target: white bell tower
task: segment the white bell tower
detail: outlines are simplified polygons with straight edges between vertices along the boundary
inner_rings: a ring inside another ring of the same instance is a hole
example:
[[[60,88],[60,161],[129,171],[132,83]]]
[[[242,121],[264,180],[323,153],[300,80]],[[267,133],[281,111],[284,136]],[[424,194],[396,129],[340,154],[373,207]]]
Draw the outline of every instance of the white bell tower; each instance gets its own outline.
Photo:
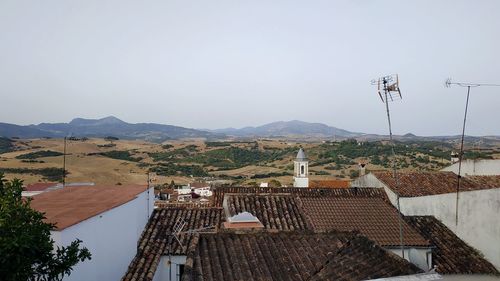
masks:
[[[303,187],[307,188],[309,186],[308,171],[308,160],[306,155],[302,148],[300,148],[300,149],[295,160],[294,161],[294,187]]]

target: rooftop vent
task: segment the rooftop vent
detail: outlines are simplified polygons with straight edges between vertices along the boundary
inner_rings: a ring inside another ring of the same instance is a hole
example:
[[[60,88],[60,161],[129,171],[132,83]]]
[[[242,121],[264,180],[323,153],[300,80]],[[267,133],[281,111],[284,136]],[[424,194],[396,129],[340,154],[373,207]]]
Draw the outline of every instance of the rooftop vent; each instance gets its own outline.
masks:
[[[261,223],[259,219],[250,213],[248,212],[242,212],[227,219],[227,222],[224,222],[224,227],[227,229],[247,229],[264,228],[263,224]]]

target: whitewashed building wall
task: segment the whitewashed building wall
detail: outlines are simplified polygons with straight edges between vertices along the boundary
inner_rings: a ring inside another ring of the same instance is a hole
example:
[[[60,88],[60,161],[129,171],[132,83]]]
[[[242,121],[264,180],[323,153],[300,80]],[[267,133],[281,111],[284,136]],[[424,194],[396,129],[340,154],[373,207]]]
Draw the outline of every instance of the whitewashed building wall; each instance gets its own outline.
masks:
[[[80,263],[75,266],[70,276],[65,276],[64,281],[111,280],[120,280],[125,273],[131,261],[136,255],[138,240],[153,210],[154,198],[154,191],[151,189],[140,194],[134,199],[126,203],[83,221],[60,231],[51,231],[51,237],[55,242],[55,246],[66,246],[76,239],[79,239],[83,241],[82,245],[88,248],[92,255],[92,259]]]

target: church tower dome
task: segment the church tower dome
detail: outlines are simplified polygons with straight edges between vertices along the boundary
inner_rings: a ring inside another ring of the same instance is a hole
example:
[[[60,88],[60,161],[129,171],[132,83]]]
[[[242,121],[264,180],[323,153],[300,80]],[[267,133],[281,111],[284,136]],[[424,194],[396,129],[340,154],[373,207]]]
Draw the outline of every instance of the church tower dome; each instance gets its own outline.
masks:
[[[308,160],[307,156],[302,148],[300,148],[294,161],[294,187],[307,187],[309,186],[308,171]]]

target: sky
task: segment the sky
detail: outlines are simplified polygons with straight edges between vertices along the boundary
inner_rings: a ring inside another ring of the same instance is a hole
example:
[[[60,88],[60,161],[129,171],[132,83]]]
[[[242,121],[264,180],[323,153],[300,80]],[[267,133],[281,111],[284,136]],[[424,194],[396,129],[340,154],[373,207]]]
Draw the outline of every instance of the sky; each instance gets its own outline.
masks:
[[[100,118],[112,115],[130,123],[149,122],[176,125],[193,128],[217,128],[255,126],[275,121],[298,120],[323,123],[351,131],[384,134],[388,132],[385,108],[370,80],[389,74],[399,74],[403,100],[390,103],[393,132],[397,134],[413,133],[419,135],[455,135],[461,133],[467,88],[458,87],[444,88],[444,80],[449,77],[456,81],[480,83],[500,83],[500,1],[426,0],[403,1],[375,0],[355,0],[337,1],[297,0],[131,1],[82,0],[76,1],[0,0],[0,121],[24,125],[45,122],[68,122],[75,117]],[[471,89],[466,133],[470,135],[500,135],[500,87],[479,87]]]

